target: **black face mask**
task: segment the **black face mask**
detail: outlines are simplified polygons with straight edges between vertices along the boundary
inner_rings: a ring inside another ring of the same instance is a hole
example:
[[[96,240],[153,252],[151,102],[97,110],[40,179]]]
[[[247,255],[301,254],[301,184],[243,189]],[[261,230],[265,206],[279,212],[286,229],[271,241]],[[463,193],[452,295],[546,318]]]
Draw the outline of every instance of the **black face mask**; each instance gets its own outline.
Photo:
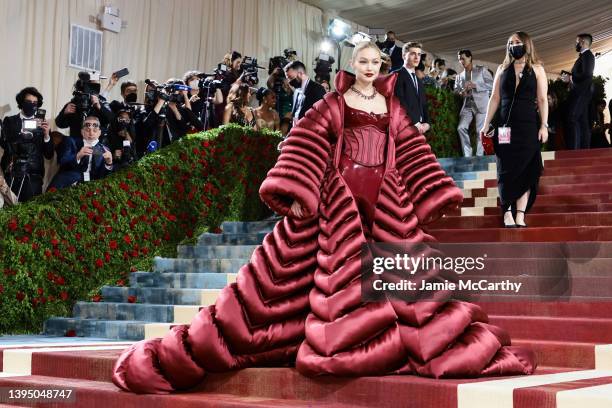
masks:
[[[576,43],[575,50],[576,48],[576,52],[581,52],[582,48],[580,44],[578,43]]]
[[[296,89],[301,88],[302,84],[302,82],[300,79],[296,78],[295,78],[290,81],[289,80],[290,85]]]
[[[24,101],[22,105],[22,110],[25,116],[30,117],[34,115],[39,104],[28,101]]]
[[[524,44],[520,44],[522,45],[511,45],[507,48],[510,54],[514,59],[518,59],[522,58],[525,54],[526,53],[526,49]]]
[[[135,93],[130,93],[124,96],[126,97],[124,98],[126,103],[135,103],[137,100],[137,94]]]
[[[389,39],[385,41],[384,46],[386,48],[390,48],[394,46],[395,45],[395,41],[393,40],[389,40]]]

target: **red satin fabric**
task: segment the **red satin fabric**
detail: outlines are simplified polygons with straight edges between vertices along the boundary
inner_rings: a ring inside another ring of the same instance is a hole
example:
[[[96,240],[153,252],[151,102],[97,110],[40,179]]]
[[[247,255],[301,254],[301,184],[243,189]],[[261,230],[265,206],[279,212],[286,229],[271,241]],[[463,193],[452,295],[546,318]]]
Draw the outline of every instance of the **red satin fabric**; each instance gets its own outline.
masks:
[[[342,96],[355,79],[343,71],[336,76],[336,93],[329,93],[309,111],[292,130],[275,165],[260,188],[260,196],[273,210],[285,216],[254,252],[250,261],[239,270],[236,282],[223,289],[215,305],[202,309],[190,325],[174,327],[164,338],[139,342],[124,352],[114,366],[113,382],[122,389],[140,393],[165,393],[192,387],[202,381],[207,371],[220,372],[258,365],[293,364],[304,375],[348,375],[416,374],[431,377],[472,377],[490,375],[531,374],[537,366],[532,351],[511,346],[509,337],[502,329],[488,324],[486,315],[478,306],[463,302],[442,302],[449,294],[439,293],[439,302],[410,303],[395,301],[364,303],[361,299],[360,270],[360,248],[368,239],[380,242],[418,242],[434,240],[418,226],[436,219],[448,208],[458,206],[463,196],[440,167],[424,138],[410,122],[393,93],[396,74],[378,78],[374,86],[388,99],[389,121],[384,127],[380,117],[370,124],[384,134],[383,163],[373,166],[355,165],[354,157],[372,164],[380,160],[380,149],[375,149],[364,154],[359,149],[343,150],[342,141],[353,123]],[[305,214],[300,220],[290,211],[293,201],[299,202]]]

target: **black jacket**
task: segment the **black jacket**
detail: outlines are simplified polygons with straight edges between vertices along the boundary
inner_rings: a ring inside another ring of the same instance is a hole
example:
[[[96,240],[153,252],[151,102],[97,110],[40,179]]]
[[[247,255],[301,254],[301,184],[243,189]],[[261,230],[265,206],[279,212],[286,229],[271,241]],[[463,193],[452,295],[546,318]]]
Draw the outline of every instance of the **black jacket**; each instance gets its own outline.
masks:
[[[307,84],[304,93],[305,98],[302,104],[298,117],[300,120],[305,114],[315,103],[323,98],[326,92],[323,86],[314,81],[315,80],[310,79]],[[295,110],[297,104],[294,104],[294,114]]]
[[[579,56],[574,65],[571,72],[573,85],[571,91],[571,96],[576,97],[580,97],[590,95],[595,61],[593,53],[589,50],[587,50]]]
[[[43,158],[50,159],[53,157],[54,149],[52,141],[44,142],[44,134],[42,129],[33,130],[31,136],[21,134],[22,124],[21,116],[18,114],[4,118],[0,140],[0,145],[4,150],[1,165],[3,172],[8,175],[11,162],[14,172],[18,169],[17,164],[19,160],[23,164],[20,169],[29,174],[34,174],[44,176],[44,162]]]
[[[59,189],[68,187],[76,183],[84,182],[84,172],[87,171],[90,159],[93,161],[90,171],[90,179],[95,180],[103,178],[114,170],[113,165],[107,166],[99,150],[106,147],[100,143],[96,147],[96,152],[91,156],[84,156],[78,163],[76,159],[77,154],[84,144],[83,139],[81,138],[64,137],[62,142],[58,147],[58,159],[59,171],[52,180],[48,188],[54,188]]]
[[[403,67],[396,71],[398,76],[395,87],[395,94],[411,119],[414,125],[419,122],[424,123],[429,123],[429,119],[428,112],[425,87],[423,81],[417,77],[418,89],[418,93],[414,86],[413,80],[407,70]]]
[[[82,122],[85,116],[93,115],[99,118],[103,133],[109,124],[113,122],[115,116],[109,105],[102,96],[99,96],[100,104],[100,110],[92,107],[84,114],[78,107],[75,113],[69,114],[64,113],[65,108],[70,102],[65,105],[56,117],[55,122],[58,128],[70,128],[70,136],[76,138],[82,138],[81,133]],[[103,139],[104,135],[100,137]]]

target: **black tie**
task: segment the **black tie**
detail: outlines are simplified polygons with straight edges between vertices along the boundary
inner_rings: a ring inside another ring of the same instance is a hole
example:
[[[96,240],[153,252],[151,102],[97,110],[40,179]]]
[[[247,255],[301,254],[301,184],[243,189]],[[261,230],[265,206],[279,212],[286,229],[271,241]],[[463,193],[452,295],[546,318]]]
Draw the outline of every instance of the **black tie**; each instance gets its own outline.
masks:
[[[418,84],[416,76],[414,72],[411,72],[410,74],[416,91],[418,95]]]

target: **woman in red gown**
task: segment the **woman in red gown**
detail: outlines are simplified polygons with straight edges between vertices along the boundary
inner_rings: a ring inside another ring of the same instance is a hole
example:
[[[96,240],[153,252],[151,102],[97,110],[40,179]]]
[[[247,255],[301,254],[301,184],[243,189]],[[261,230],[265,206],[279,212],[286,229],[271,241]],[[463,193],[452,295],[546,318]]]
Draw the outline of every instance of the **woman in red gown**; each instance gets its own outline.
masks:
[[[214,306],[203,308],[189,325],[174,326],[163,338],[138,342],[123,352],[114,367],[113,380],[119,388],[139,393],[166,393],[192,387],[203,381],[206,372],[220,372],[261,365],[295,365],[298,371],[309,376],[328,374],[342,376],[413,374],[437,378],[529,374],[536,368],[531,351],[511,346],[509,336],[501,329],[488,324],[486,314],[475,304],[463,302],[364,302],[361,297],[360,260],[361,245],[368,242],[421,242],[434,240],[418,227],[436,219],[447,209],[458,206],[463,196],[439,165],[424,138],[411,123],[393,93],[396,75],[379,76],[380,50],[370,41],[356,45],[351,63],[356,75],[341,71],[336,77],[335,92],[327,94],[301,119],[285,141],[279,158],[260,188],[261,198],[275,211],[284,216],[240,270],[236,282],[224,288]]]

